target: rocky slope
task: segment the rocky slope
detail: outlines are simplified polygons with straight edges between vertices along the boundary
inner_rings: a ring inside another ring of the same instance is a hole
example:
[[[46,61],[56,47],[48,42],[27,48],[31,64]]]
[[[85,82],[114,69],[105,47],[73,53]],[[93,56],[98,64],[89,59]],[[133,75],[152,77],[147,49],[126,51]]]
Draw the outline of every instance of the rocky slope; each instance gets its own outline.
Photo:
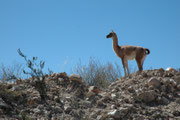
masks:
[[[87,86],[83,81],[80,76],[76,75],[67,76],[66,73],[60,73],[47,76],[45,81],[47,85],[47,97],[46,102],[42,102],[39,94],[30,84],[33,79],[21,80],[17,80],[15,84],[0,84],[0,118],[10,120],[17,120],[21,119],[28,120],[44,119],[51,120],[122,120],[130,119],[135,120],[152,120],[156,119],[160,120],[167,119],[180,119],[180,72],[173,69],[166,70],[160,69],[154,70],[147,70],[140,74],[136,73],[133,74],[129,77],[119,79],[106,88],[104,89],[97,88],[94,86]]]

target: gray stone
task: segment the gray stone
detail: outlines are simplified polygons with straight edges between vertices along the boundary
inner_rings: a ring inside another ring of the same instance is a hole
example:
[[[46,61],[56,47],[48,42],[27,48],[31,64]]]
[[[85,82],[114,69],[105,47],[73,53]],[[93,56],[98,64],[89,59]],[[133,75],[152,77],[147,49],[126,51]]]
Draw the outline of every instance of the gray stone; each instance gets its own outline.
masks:
[[[163,104],[167,105],[168,103],[169,105],[169,100],[167,98],[163,97],[161,99]]]
[[[117,97],[116,94],[112,93],[111,95],[112,99],[115,99]]]
[[[91,102],[89,101],[85,101],[84,100],[83,105],[88,108],[92,107]]]
[[[157,78],[153,77],[148,80],[148,85],[150,86],[154,86],[152,87],[158,88],[161,84],[161,83]]]
[[[56,112],[57,113],[62,113],[63,111],[61,107],[57,106],[55,106],[54,109]]]
[[[166,86],[164,85],[161,86],[161,91],[164,92],[166,92]]]
[[[158,96],[157,101],[159,104],[167,105],[169,102],[169,100],[167,98],[163,97],[159,97]]]
[[[71,106],[67,105],[65,105],[64,108],[65,112],[68,113],[72,110]]]
[[[109,117],[112,117],[116,119],[120,119],[121,117],[120,111],[116,109],[114,110],[113,110],[110,112],[108,114]]]
[[[157,95],[156,94],[153,90],[149,90],[151,91],[144,91],[140,93],[137,95],[138,99],[139,99],[147,103],[151,102],[155,100]]]
[[[177,84],[177,89],[180,90],[180,83],[178,86]]]
[[[40,113],[40,109],[36,108],[32,110],[34,111],[32,112],[36,113]]]

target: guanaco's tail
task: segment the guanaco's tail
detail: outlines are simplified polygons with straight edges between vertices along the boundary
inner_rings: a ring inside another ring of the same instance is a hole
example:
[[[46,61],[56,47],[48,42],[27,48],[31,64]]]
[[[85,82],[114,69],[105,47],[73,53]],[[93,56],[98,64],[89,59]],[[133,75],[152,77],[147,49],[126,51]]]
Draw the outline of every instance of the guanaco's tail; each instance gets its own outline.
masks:
[[[146,48],[145,47],[146,55],[150,54],[150,50]]]

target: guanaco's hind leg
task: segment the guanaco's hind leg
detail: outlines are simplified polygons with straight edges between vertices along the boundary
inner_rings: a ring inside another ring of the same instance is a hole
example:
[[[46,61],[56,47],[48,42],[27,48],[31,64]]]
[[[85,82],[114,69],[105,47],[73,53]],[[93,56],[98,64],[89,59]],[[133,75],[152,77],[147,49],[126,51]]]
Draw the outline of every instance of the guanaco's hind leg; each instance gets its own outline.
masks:
[[[146,57],[146,55],[144,55],[141,60],[141,64],[143,68],[143,64]]]
[[[136,60],[139,70],[139,72],[142,72],[143,70],[142,63],[141,59],[136,58]]]

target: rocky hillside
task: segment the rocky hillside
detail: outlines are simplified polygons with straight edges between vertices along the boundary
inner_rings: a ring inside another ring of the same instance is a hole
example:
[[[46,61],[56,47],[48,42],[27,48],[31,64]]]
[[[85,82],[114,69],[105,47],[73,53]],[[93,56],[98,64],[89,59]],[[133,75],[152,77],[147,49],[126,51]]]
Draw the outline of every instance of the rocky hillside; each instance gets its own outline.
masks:
[[[0,118],[8,120],[34,120],[38,119],[47,120],[124,120],[128,119],[137,120],[152,120],[156,119],[160,120],[169,119],[176,120],[180,120],[180,72],[173,69],[166,70],[160,69],[154,70],[147,70],[140,74],[136,73],[133,74],[129,77],[119,79],[108,87],[104,89],[101,89],[94,86],[87,86],[83,81],[80,76],[76,75],[67,76],[67,73],[60,73],[46,76],[45,81],[47,85],[47,96],[46,101],[42,102],[39,94],[30,84],[33,79],[21,80],[17,80],[15,84],[0,84]]]

